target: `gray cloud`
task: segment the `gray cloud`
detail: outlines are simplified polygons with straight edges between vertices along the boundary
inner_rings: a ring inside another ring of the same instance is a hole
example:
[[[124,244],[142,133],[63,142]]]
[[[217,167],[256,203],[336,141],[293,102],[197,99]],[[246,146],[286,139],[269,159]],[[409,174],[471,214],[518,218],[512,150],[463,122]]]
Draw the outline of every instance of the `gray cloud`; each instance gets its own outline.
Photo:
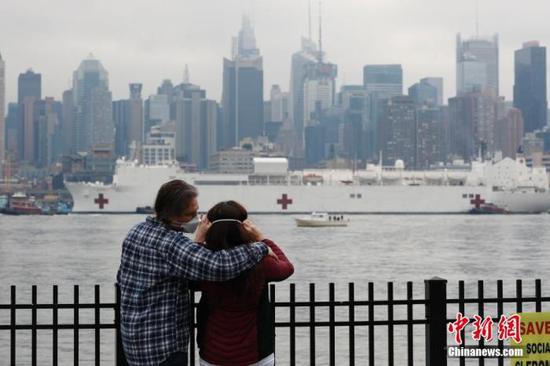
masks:
[[[181,81],[185,64],[189,64],[192,81],[206,88],[210,98],[221,98],[222,58],[229,55],[231,36],[237,34],[242,13],[252,14],[255,24],[257,42],[263,56],[266,92],[275,82],[288,90],[291,53],[299,48],[300,36],[307,34],[307,0],[201,0],[162,0],[156,3],[139,0],[96,0],[89,2],[81,0],[4,0],[0,17],[0,50],[7,64],[7,96],[9,101],[15,100],[17,74],[30,67],[43,74],[43,94],[60,98],[62,91],[69,87],[73,71],[91,51],[109,71],[111,87],[115,98],[126,98],[128,82],[143,81],[145,95],[152,94],[163,78]],[[475,0],[458,1],[440,0],[323,0],[324,32],[323,44],[329,60],[339,65],[339,83],[362,83],[362,65],[369,63],[403,63],[406,87],[425,76],[444,76],[446,97],[454,95],[455,75],[455,38],[458,31],[469,37],[475,32]],[[480,0],[480,33],[484,35],[500,34],[501,94],[511,99],[513,79],[513,53],[524,41],[536,39],[550,46],[550,35],[547,17],[550,9],[548,0],[501,1],[497,0]],[[313,0],[314,34],[317,38],[317,2]]]

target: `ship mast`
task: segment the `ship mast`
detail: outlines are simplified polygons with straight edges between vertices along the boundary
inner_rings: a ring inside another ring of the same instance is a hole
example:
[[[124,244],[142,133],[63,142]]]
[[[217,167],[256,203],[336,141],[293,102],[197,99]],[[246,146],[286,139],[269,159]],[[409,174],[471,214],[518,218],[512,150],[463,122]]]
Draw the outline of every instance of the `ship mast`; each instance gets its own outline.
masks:
[[[383,158],[382,160],[382,150],[379,150],[379,161],[377,169],[378,175],[378,180],[380,185],[383,185],[383,181],[382,176],[383,172],[382,165]]]

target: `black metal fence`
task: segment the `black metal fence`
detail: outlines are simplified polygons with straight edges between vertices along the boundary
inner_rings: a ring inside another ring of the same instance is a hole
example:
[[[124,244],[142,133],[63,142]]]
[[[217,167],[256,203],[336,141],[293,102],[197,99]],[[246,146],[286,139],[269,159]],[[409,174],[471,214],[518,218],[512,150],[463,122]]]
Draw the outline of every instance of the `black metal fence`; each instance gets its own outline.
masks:
[[[351,366],[357,364],[418,365],[447,366],[447,324],[454,320],[449,315],[452,309],[465,313],[466,307],[474,307],[476,313],[482,316],[488,312],[488,307],[495,308],[490,313],[496,321],[506,311],[522,312],[527,304],[535,312],[543,311],[543,305],[550,303],[550,296],[542,297],[542,280],[534,280],[534,294],[524,296],[524,283],[520,280],[516,280],[514,296],[504,296],[503,281],[496,281],[496,294],[487,297],[485,282],[477,282],[477,293],[472,296],[466,296],[464,281],[460,281],[450,297],[447,288],[447,281],[439,277],[425,281],[423,291],[407,281],[404,296],[395,296],[393,282],[386,283],[384,298],[375,299],[375,285],[371,282],[367,283],[365,297],[358,295],[356,284],[350,283],[342,294],[344,299],[337,299],[335,284],[328,284],[328,296],[319,296],[317,285],[310,284],[305,299],[298,299],[295,285],[291,284],[282,301],[280,294],[285,285],[270,285],[270,297],[276,321],[277,335],[277,349],[284,343],[285,352],[277,352],[278,363],[285,365],[347,364]],[[58,286],[53,286],[51,301],[38,302],[37,286],[32,286],[30,303],[16,303],[16,286],[11,286],[10,301],[0,303],[0,319],[9,318],[9,322],[0,322],[0,335],[8,333],[9,344],[0,344],[0,351],[9,349],[9,354],[3,360],[13,366],[17,364],[18,334],[30,331],[30,337],[25,337],[25,347],[30,347],[30,365],[52,364],[58,366],[60,352],[72,354],[72,362],[76,366],[81,362],[81,350],[80,333],[86,331],[93,331],[93,343],[87,345],[88,353],[93,352],[94,365],[102,365],[102,334],[105,342],[105,331],[110,331],[115,352],[113,361],[117,366],[126,365],[121,343],[119,328],[119,291],[116,287],[113,302],[100,302],[100,286],[95,285],[93,302],[81,302],[79,285],[73,287],[73,301],[60,303]],[[38,331],[42,332],[39,340],[50,339],[52,350],[50,359],[44,359],[38,352]],[[60,350],[59,335],[60,331],[72,333],[72,344]],[[51,323],[38,322],[37,311],[50,312]],[[80,322],[82,311],[93,311],[92,322]],[[18,322],[18,313],[30,310],[30,322]],[[60,321],[59,311],[72,311],[72,321]],[[196,365],[194,342],[190,344],[190,365]],[[318,344],[320,333],[327,347]],[[423,345],[418,345],[419,333],[423,336]],[[481,357],[477,362],[484,366],[485,360]],[[458,359],[459,365],[465,365],[465,359]],[[501,357],[497,362],[499,366],[505,363]],[[401,350],[396,360],[396,346]],[[401,329],[400,336],[396,336],[396,329]],[[502,348],[504,343],[500,340],[497,345]],[[478,344],[485,346],[481,339]],[[424,296],[414,296],[420,292]],[[192,293],[194,304],[196,295]],[[463,330],[461,337],[466,338]],[[320,363],[319,354],[323,357]]]

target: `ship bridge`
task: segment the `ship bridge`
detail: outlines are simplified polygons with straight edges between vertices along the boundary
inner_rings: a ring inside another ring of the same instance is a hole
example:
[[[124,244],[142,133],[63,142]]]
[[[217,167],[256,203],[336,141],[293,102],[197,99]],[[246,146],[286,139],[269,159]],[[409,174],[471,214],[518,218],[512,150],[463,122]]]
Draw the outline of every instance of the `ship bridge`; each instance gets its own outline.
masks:
[[[254,170],[253,174],[249,175],[249,185],[285,185],[289,184],[288,159],[281,157],[255,157],[253,160]]]

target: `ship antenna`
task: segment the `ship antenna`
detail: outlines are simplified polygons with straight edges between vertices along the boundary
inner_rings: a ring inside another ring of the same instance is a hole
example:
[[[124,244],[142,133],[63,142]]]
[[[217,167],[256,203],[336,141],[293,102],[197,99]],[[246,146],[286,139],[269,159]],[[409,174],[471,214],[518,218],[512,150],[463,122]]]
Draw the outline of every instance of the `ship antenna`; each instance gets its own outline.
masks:
[[[379,150],[379,157],[378,172],[379,176],[378,174],[379,184],[382,185],[383,185],[383,180],[382,176],[383,172],[382,163],[382,150]]]

